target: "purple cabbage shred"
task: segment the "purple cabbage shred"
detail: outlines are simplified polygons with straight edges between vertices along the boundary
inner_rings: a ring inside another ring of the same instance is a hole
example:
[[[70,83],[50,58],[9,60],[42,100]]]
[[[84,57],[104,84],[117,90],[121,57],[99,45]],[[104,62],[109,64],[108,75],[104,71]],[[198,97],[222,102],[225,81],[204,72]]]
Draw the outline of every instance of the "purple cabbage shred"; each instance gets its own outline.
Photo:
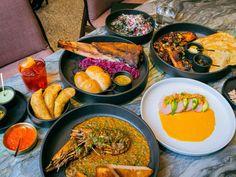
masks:
[[[138,78],[140,76],[140,72],[137,68],[131,67],[122,62],[113,62],[105,60],[89,58],[84,58],[86,59],[81,60],[79,64],[79,66],[82,70],[86,70],[89,66],[95,65],[100,67],[111,75],[112,75],[117,72],[122,71],[126,71],[130,73],[134,79]]]

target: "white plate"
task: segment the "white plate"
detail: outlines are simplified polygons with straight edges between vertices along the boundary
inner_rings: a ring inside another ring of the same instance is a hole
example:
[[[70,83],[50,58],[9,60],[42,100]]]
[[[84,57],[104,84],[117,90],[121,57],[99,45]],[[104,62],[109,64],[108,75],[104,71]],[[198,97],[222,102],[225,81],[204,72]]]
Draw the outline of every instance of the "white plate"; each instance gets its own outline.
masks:
[[[151,128],[159,142],[169,149],[178,153],[188,155],[192,155],[196,156],[209,154],[219,150],[228,144],[233,137],[236,129],[235,116],[233,111],[229,104],[221,94],[214,89],[207,85],[198,81],[190,79],[182,78],[169,78],[161,81],[151,86],[145,93],[142,99],[141,104],[141,116],[147,123]],[[208,138],[203,141],[199,142],[191,142],[181,141],[171,138],[165,131],[162,126],[158,112],[159,112],[158,103],[166,96],[175,93],[181,93],[179,92],[198,93],[204,95],[208,101],[211,108],[214,111],[216,120],[215,128],[212,134]]]

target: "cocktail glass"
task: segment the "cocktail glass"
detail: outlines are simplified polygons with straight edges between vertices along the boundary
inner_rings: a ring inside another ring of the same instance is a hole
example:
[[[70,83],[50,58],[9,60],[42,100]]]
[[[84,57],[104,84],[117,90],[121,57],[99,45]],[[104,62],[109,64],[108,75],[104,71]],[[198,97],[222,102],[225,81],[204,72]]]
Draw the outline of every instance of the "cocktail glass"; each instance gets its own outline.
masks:
[[[21,77],[29,91],[33,92],[36,91],[41,88],[46,88],[47,84],[47,75],[46,70],[45,63],[43,59],[35,59],[34,62],[30,62],[32,63],[25,66],[21,63],[18,68],[19,71],[21,75]]]

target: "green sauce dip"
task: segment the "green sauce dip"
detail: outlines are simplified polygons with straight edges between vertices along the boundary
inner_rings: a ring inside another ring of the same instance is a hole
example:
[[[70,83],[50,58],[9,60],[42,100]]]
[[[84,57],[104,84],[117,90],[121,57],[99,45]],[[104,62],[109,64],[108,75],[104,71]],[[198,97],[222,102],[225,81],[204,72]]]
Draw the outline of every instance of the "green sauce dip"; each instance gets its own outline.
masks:
[[[14,96],[14,91],[10,89],[5,89],[5,90],[0,92],[0,104],[3,104],[11,100]]]

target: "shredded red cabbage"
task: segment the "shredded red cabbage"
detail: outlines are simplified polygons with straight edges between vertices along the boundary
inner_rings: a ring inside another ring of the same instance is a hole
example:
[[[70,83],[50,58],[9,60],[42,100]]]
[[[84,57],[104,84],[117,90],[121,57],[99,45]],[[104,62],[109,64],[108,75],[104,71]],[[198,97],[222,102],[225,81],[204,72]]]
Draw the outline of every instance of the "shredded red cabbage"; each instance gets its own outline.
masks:
[[[106,71],[111,75],[112,75],[117,72],[122,71],[126,71],[130,73],[134,79],[138,78],[140,75],[140,71],[137,69],[133,67],[131,67],[122,62],[113,62],[105,60],[89,58],[84,58],[86,59],[81,60],[79,64],[79,67],[84,70],[88,68],[89,66],[94,65],[101,67],[102,69]]]

